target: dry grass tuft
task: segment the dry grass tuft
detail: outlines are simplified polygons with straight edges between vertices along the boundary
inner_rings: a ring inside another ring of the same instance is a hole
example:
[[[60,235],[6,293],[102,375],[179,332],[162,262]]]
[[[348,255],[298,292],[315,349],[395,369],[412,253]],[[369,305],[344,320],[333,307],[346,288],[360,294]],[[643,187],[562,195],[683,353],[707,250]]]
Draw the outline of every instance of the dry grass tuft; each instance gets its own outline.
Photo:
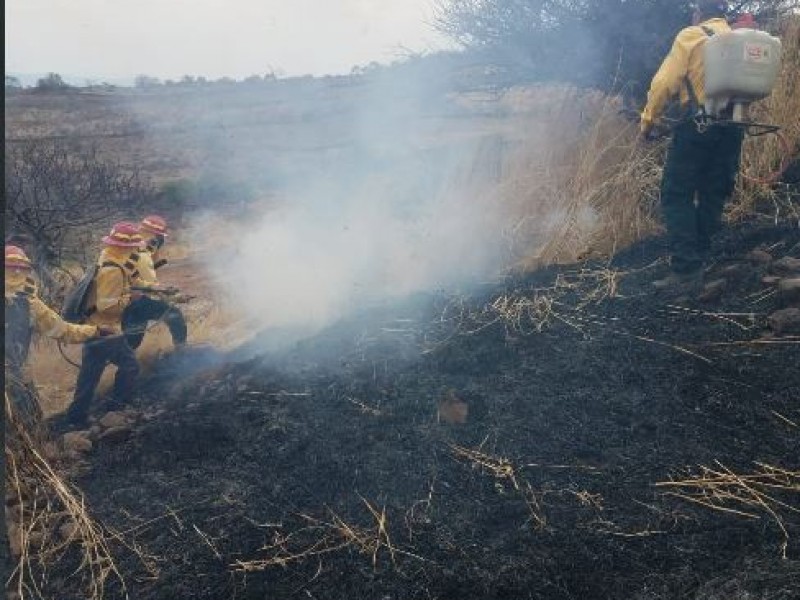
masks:
[[[520,258],[513,269],[525,272],[550,263],[573,262],[590,257],[606,256],[656,230],[655,210],[663,144],[647,146],[636,145],[637,126],[619,116],[620,102],[615,98],[592,95],[584,96],[577,91],[566,98],[564,111],[542,136],[549,152],[523,150],[530,158],[518,157],[508,170],[510,180],[500,192],[501,200],[509,205],[514,223],[509,234],[514,252]]]
[[[686,478],[656,483],[657,487],[675,489],[666,494],[729,515],[750,519],[758,519],[764,516],[773,520],[781,530],[783,537],[781,552],[785,560],[789,538],[789,534],[785,521],[788,515],[800,515],[800,471],[792,471],[761,463],[756,463],[758,470],[748,474],[737,474],[717,460],[715,468],[700,466],[699,473],[691,474]]]
[[[530,519],[535,529],[544,528],[547,522],[538,497],[531,486],[525,479],[521,473],[521,469],[516,466],[508,459],[488,454],[480,450],[469,449],[455,444],[449,444],[450,450],[456,459],[467,463],[480,470],[487,472],[498,480],[497,489],[502,492],[504,482],[511,486],[514,492],[521,495],[528,509]]]
[[[753,105],[750,111],[750,120],[779,125],[786,144],[782,145],[776,136],[770,135],[748,138],[745,143],[742,159],[742,172],[744,176],[740,177],[734,201],[728,215],[733,219],[741,218],[755,211],[760,200],[768,199],[778,212],[786,212],[795,219],[800,218],[800,208],[783,198],[780,190],[754,180],[763,180],[780,167],[788,152],[796,159],[800,153],[800,70],[800,15],[784,21],[780,32],[782,43],[782,71],[777,85],[770,97]]]
[[[371,526],[361,526],[350,523],[330,510],[330,519],[324,520],[304,514],[300,516],[308,525],[290,533],[274,532],[271,542],[262,547],[263,558],[247,561],[236,561],[233,566],[236,571],[251,572],[261,571],[277,566],[281,567],[349,549],[353,549],[363,555],[369,556],[373,567],[377,570],[379,553],[383,548],[388,554],[392,565],[397,568],[397,556],[403,556],[422,561],[426,560],[411,552],[399,548],[393,543],[389,533],[388,519],[385,507],[379,509],[362,497],[361,499],[368,511],[372,521]]]
[[[612,269],[602,267],[594,269],[585,268],[559,273],[551,286],[528,289],[517,289],[496,295],[479,307],[474,306],[469,297],[453,296],[443,309],[439,322],[445,332],[442,340],[432,335],[427,341],[429,346],[425,353],[435,350],[454,336],[461,335],[474,335],[499,323],[505,328],[507,335],[528,335],[539,332],[556,322],[562,322],[579,331],[589,324],[601,324],[586,309],[608,298],[617,297],[619,280],[625,273]]]

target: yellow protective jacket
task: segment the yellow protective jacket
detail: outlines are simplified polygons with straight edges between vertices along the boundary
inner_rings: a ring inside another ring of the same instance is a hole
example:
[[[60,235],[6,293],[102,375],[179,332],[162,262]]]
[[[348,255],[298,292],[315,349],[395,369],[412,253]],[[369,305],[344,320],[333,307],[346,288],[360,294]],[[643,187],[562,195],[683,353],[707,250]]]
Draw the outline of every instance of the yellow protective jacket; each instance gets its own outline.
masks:
[[[704,27],[717,34],[731,30],[725,18],[714,18],[693,26],[682,29],[677,36],[670,51],[652,81],[648,96],[647,104],[641,115],[641,131],[646,134],[659,120],[669,101],[679,94],[681,105],[687,107],[692,99],[686,84],[687,75],[698,101],[701,105],[705,102],[704,81],[704,62],[703,47],[709,36],[703,29]]]
[[[139,257],[138,251],[127,248],[105,247],[98,260],[98,270],[93,293],[89,299],[89,306],[93,309],[87,320],[90,324],[107,327],[121,333],[121,317],[124,310],[131,301],[131,284],[140,285],[138,266]]]
[[[84,325],[72,324],[65,321],[54,311],[47,306],[36,294],[35,288],[27,278],[25,273],[6,270],[4,287],[5,297],[8,301],[18,294],[26,294],[30,309],[30,320],[32,328],[39,334],[67,343],[79,343],[97,336],[97,327],[93,325]]]

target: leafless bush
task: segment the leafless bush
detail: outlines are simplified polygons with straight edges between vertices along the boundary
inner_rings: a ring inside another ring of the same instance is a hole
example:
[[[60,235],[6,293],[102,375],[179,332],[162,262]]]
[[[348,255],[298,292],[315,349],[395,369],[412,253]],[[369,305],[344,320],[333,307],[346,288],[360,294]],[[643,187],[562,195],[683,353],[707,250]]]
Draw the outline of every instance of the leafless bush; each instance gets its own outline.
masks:
[[[115,218],[131,215],[138,219],[138,214],[154,196],[154,191],[138,173],[125,170],[117,164],[100,157],[95,149],[81,150],[64,142],[38,141],[28,141],[16,144],[7,144],[5,154],[5,206],[6,230],[29,252],[39,275],[45,292],[52,291],[54,284],[52,270],[61,265],[65,259],[86,260],[85,252],[98,237],[97,233],[107,228]]]

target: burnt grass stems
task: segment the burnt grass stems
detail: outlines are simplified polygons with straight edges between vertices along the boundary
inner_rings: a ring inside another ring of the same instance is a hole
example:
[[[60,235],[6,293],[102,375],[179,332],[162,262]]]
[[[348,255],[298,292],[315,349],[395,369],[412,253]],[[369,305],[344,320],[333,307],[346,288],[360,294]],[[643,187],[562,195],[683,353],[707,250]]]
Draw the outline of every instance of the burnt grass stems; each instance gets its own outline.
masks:
[[[775,466],[796,473],[800,462],[800,346],[796,337],[764,337],[767,316],[779,302],[760,282],[766,268],[743,259],[754,248],[800,257],[797,225],[764,226],[751,223],[728,228],[715,244],[710,273],[739,271],[714,303],[652,290],[651,281],[665,272],[663,240],[654,238],[633,245],[608,263],[549,268],[479,290],[462,299],[442,294],[424,294],[347,319],[285,351],[259,355],[245,348],[210,367],[190,355],[166,361],[143,385],[138,407],[166,409],[121,442],[97,444],[80,484],[95,515],[145,553],[118,548],[117,565],[124,575],[129,596],[138,600],[255,598],[538,599],[797,598],[800,593],[800,520],[796,479],[770,489],[771,507],[721,501],[722,511],[686,499],[686,490],[656,484],[698,476],[702,466],[745,476]],[[469,406],[466,424],[448,423],[437,414],[437,402],[449,392]],[[61,599],[82,597],[66,571],[50,575]],[[123,597],[111,581],[107,597]]]

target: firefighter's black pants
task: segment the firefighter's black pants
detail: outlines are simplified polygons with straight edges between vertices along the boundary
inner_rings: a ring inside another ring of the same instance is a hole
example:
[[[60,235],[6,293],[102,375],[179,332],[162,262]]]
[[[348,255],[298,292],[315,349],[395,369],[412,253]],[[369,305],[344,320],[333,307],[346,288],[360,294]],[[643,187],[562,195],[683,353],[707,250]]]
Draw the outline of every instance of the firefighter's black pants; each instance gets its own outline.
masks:
[[[122,324],[129,346],[135,350],[141,345],[148,322],[162,320],[167,324],[174,344],[179,345],[185,343],[187,336],[187,326],[182,312],[174,306],[166,302],[148,297],[143,296],[132,301],[122,314]]]
[[[85,422],[97,386],[106,367],[110,363],[117,366],[113,389],[114,400],[121,405],[128,404],[133,395],[135,383],[139,372],[139,366],[134,352],[127,343],[124,336],[118,335],[112,337],[93,339],[83,344],[82,362],[76,386],[73,402],[67,413],[68,420],[75,423]]]
[[[698,131],[695,121],[687,121],[675,127],[663,173],[661,188],[661,204],[666,227],[673,271],[680,273],[689,273],[700,267],[711,245],[711,238],[720,228],[723,209],[726,201],[732,194],[740,164],[741,147],[744,133],[741,128],[731,126],[711,125],[703,132]]]

